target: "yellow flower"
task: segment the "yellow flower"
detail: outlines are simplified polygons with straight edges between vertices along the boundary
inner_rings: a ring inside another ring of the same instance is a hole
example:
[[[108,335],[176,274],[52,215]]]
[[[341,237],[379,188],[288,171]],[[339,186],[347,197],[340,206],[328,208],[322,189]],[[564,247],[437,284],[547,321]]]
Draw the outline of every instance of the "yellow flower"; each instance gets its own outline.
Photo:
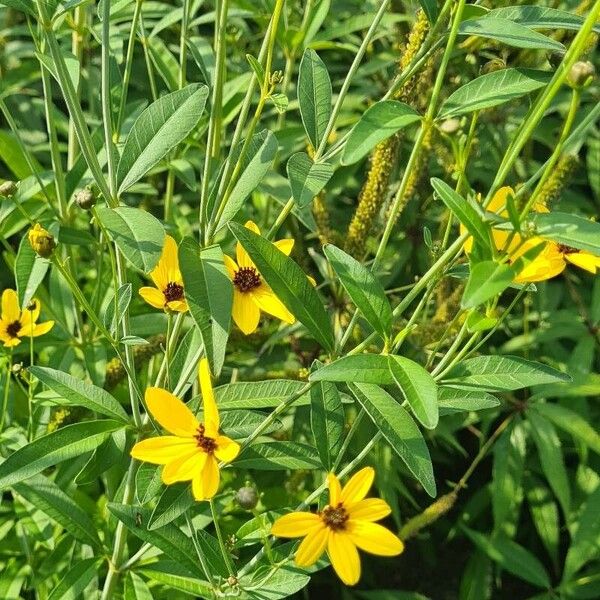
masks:
[[[54,325],[54,321],[48,321],[44,323],[37,324],[36,322],[40,314],[40,302],[34,298],[22,312],[20,309],[17,293],[11,289],[6,289],[2,294],[1,302],[0,331],[0,341],[2,341],[5,347],[13,347],[18,345],[23,337],[38,337],[50,331]]]
[[[38,223],[37,223],[29,230],[28,235],[29,242],[33,250],[40,256],[44,258],[50,257],[56,247],[56,243],[53,236]]]
[[[271,533],[276,536],[288,538],[304,537],[297,550],[295,557],[296,564],[301,567],[307,567],[315,563],[326,549],[332,565],[338,575],[345,584],[353,585],[358,582],[361,572],[361,565],[357,548],[369,553],[381,556],[395,556],[401,554],[404,549],[403,542],[387,529],[375,522],[389,515],[391,510],[386,502],[377,498],[365,498],[373,482],[375,473],[372,468],[366,467],[355,474],[342,489],[338,478],[332,474],[328,475],[329,493],[329,503],[320,513],[296,512],[280,517],[272,526]]]
[[[239,242],[236,248],[236,256],[237,262],[225,255],[225,266],[234,285],[234,291],[232,315],[235,322],[242,332],[247,335],[257,330],[261,310],[287,323],[291,324],[295,322],[295,318],[263,280],[259,271]],[[294,239],[285,239],[274,242],[275,247],[287,255],[293,250]],[[253,221],[247,221],[245,227],[260,235],[259,227]]]
[[[142,287],[138,292],[144,300],[155,308],[180,312],[185,312],[189,309],[184,296],[183,281],[179,267],[177,244],[173,238],[167,235],[161,256],[150,276],[156,287]]]
[[[220,480],[219,465],[218,461],[231,462],[236,458],[240,450],[239,444],[225,436],[219,434],[220,420],[212,386],[208,362],[204,357],[199,364],[199,376],[204,408],[203,423],[199,422],[189,408],[178,398],[166,390],[159,388],[147,388],[145,396],[147,407],[159,424],[171,434],[147,439],[135,444],[131,451],[131,456],[138,460],[165,466],[162,471],[162,482],[168,485],[191,480],[193,493],[196,500],[204,500],[212,498],[217,492]]]

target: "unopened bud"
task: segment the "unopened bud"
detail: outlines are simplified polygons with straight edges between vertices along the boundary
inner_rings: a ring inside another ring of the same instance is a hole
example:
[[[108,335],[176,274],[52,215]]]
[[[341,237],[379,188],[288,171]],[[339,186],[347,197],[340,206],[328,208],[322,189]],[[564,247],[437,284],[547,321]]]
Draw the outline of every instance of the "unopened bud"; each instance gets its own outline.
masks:
[[[11,370],[14,375],[18,375],[22,370],[23,368],[23,364],[21,363],[15,363],[14,365],[13,363]]]
[[[44,258],[49,258],[52,254],[56,246],[55,238],[37,222],[31,230],[30,228],[28,235],[29,242],[34,251],[40,256]]]
[[[78,191],[75,196],[75,203],[81,208],[85,210],[91,209],[96,203],[96,198],[93,192],[90,188],[85,188]]]
[[[455,118],[444,120],[439,127],[440,131],[445,134],[450,135],[455,133],[461,128],[460,120]]]
[[[486,74],[501,70],[506,68],[506,63],[502,59],[496,58],[487,62],[482,66],[481,71],[482,74]]]
[[[13,196],[16,192],[18,188],[16,182],[8,180],[0,184],[0,195],[9,198]]]
[[[227,584],[231,587],[233,587],[237,585],[238,583],[238,579],[234,576],[229,576],[227,580]]]
[[[589,61],[577,61],[572,67],[568,75],[567,79],[570,85],[575,88],[583,88],[590,85],[595,75],[595,66]]]
[[[258,495],[256,489],[252,487],[248,486],[244,486],[237,491],[236,498],[237,501],[241,507],[247,510],[251,510],[255,508],[258,502]]]

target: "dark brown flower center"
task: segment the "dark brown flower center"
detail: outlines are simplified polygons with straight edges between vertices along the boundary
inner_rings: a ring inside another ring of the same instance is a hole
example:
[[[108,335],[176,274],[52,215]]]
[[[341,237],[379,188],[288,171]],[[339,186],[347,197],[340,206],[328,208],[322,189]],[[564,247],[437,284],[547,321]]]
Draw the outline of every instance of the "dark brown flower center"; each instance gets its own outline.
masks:
[[[326,526],[335,531],[343,530],[345,527],[348,520],[349,516],[346,510],[340,501],[335,507],[329,505],[324,508],[320,515]]]
[[[21,324],[18,320],[11,323],[6,327],[6,331],[9,336],[13,338],[17,338],[19,336],[17,335],[21,328]]]
[[[197,441],[197,446],[202,449],[205,453],[212,454],[216,450],[217,446],[215,439],[204,435],[205,430],[205,426],[202,424],[200,424],[194,437]]]
[[[572,254],[579,252],[579,250],[575,248],[562,244],[558,244],[558,250],[560,253],[565,255]]]
[[[235,274],[233,282],[239,291],[243,292],[247,292],[258,287],[261,283],[261,278],[255,267],[241,267]]]
[[[165,298],[167,302],[182,300],[184,296],[184,291],[183,287],[179,284],[174,282],[169,282],[166,287],[163,291]]]

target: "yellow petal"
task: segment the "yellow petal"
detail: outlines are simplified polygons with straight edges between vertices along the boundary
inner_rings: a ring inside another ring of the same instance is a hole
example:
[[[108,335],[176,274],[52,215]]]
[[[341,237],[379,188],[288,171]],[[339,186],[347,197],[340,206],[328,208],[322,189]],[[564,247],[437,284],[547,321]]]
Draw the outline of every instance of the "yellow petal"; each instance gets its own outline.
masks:
[[[395,556],[400,554],[404,549],[404,544],[399,538],[386,528],[376,523],[361,521],[355,521],[351,519],[348,523],[345,531],[352,542],[360,549],[379,556]]]
[[[339,480],[335,474],[329,473],[327,477],[329,492],[329,504],[332,506],[336,506],[340,502],[341,492],[341,486]]]
[[[369,521],[377,521],[387,516],[391,513],[391,508],[384,500],[377,498],[366,498],[350,506],[348,509],[350,519]]]
[[[163,290],[169,282],[169,268],[167,263],[166,256],[170,250],[172,253],[172,247],[170,247],[169,240],[170,236],[166,236],[163,248],[158,262],[154,269],[150,272],[150,277],[155,285],[159,290]]]
[[[500,215],[501,216],[508,216],[508,212],[506,208],[507,203],[507,199],[509,194],[514,196],[514,190],[510,187],[506,186],[501,188],[495,193],[487,207],[486,210]]]
[[[135,444],[130,453],[133,458],[142,461],[161,465],[166,464],[181,456],[185,456],[197,448],[195,440],[183,438],[176,436],[160,436],[146,439]]]
[[[219,485],[220,476],[217,462],[213,455],[207,455],[207,458],[204,467],[199,473],[195,475],[192,484],[193,495],[197,501],[210,499],[217,493]]]
[[[18,297],[16,291],[11,289],[5,289],[2,295],[1,301],[2,319],[10,323],[19,320],[21,312],[19,306]]]
[[[307,567],[312,565],[319,560],[326,548],[329,536],[329,530],[323,523],[313,528],[306,536],[297,549],[294,560],[297,566],[303,567]]]
[[[323,523],[320,517],[316,514],[308,512],[292,512],[277,519],[271,527],[271,534],[279,537],[290,538],[303,537]]]
[[[295,322],[295,318],[294,316],[277,297],[272,290],[263,284],[254,290],[248,293],[252,298],[260,309],[269,314],[287,323],[291,324]]]
[[[356,547],[345,532],[339,532],[331,531],[329,537],[327,550],[330,560],[335,571],[342,581],[347,585],[355,585],[360,578],[361,570],[360,559]]]
[[[370,467],[365,467],[352,476],[351,478],[343,488],[340,499],[345,505],[350,505],[364,499],[374,481],[375,473],[374,469]]]
[[[228,463],[232,462],[238,455],[240,451],[240,445],[236,442],[225,436],[217,436],[215,442],[216,440],[217,447],[215,451],[215,456],[221,461]]]
[[[24,326],[19,333],[20,336],[28,336],[37,337],[46,334],[53,328],[55,321],[48,321],[46,322],[33,325],[33,330],[31,330],[31,327]]]
[[[199,363],[199,380],[202,397],[203,407],[203,420],[205,428],[205,436],[214,438],[217,436],[220,425],[220,420],[215,398],[211,380],[211,376],[209,364],[207,358],[202,358]]]
[[[227,255],[224,255],[224,263],[229,276],[232,282],[235,277],[235,275],[238,269],[237,265],[233,259]]]
[[[595,275],[600,266],[600,257],[597,257],[590,253],[584,251],[580,251],[564,255],[566,260],[571,263]]]
[[[171,310],[177,312],[185,312],[188,310],[188,306],[186,301],[184,300],[174,300],[176,301],[171,301],[167,303],[167,307]]]
[[[198,428],[199,424],[196,418],[187,406],[179,399],[168,391],[161,388],[151,387],[146,389],[145,398],[148,408],[154,417],[164,429],[177,436],[190,437],[195,435]]]
[[[17,337],[13,338],[11,338],[4,342],[4,347],[14,347],[20,344],[21,340]]]
[[[40,313],[40,302],[34,298],[29,305],[33,304],[33,310],[30,310],[29,306],[22,311],[20,320],[23,326],[30,326],[32,322],[35,323],[39,317]]]
[[[169,485],[178,482],[187,481],[191,481],[196,474],[203,469],[205,463],[208,455],[196,448],[192,452],[182,455],[166,464],[162,471],[161,478],[164,484]]]
[[[260,311],[257,305],[249,294],[234,290],[232,314],[233,319],[236,324],[244,334],[248,335],[252,333],[257,329],[260,317]]]
[[[236,257],[237,263],[239,267],[255,267],[253,262],[241,244],[238,242],[236,246]],[[248,221],[245,223],[245,227],[250,230],[259,235],[260,235],[260,231],[257,225],[252,221]]]
[[[179,268],[178,253],[178,247],[176,241],[171,236],[167,235],[165,238],[165,245],[163,249],[162,259],[165,265],[167,273],[167,282],[177,283],[182,285],[182,276]]]
[[[258,235],[260,235],[260,230],[256,223],[251,220],[248,220],[245,224],[244,226]]]
[[[147,286],[140,288],[139,293],[142,298],[149,304],[154,307],[158,309],[164,309],[165,303],[165,298],[163,293],[159,289],[152,287]]]
[[[289,256],[294,246],[295,239],[282,239],[284,240],[275,241],[274,244],[280,251]]]

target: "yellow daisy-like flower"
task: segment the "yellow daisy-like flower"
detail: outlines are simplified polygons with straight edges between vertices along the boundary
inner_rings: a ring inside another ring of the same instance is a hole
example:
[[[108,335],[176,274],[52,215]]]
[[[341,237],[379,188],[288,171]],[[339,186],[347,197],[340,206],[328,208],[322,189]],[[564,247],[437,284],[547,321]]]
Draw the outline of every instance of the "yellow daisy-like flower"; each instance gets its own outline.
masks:
[[[13,347],[18,345],[23,337],[37,337],[45,334],[51,330],[55,321],[48,321],[44,323],[37,323],[40,313],[40,302],[34,298],[25,309],[21,311],[16,291],[12,289],[7,289],[2,293],[1,304],[0,329],[0,341],[2,341],[5,347]]]
[[[237,262],[225,255],[225,266],[234,285],[234,292],[232,314],[234,321],[243,333],[247,335],[252,333],[257,329],[261,310],[287,323],[291,324],[295,322],[295,318],[264,281],[258,269],[240,243],[238,242],[236,249],[236,256]],[[290,254],[294,245],[294,239],[285,239],[274,242],[275,246],[286,255]],[[257,234],[261,234],[258,227],[253,221],[248,221],[244,226]]]
[[[28,239],[32,248],[40,257],[49,258],[56,247],[56,243],[54,237],[37,222],[28,232]]]
[[[180,482],[191,481],[193,494],[196,500],[206,500],[211,498],[217,493],[220,480],[219,461],[229,463],[236,458],[240,450],[239,444],[227,437],[219,434],[220,420],[212,386],[208,362],[204,357],[199,364],[199,375],[204,411],[202,424],[184,403],[170,392],[160,388],[150,388],[146,390],[145,399],[149,410],[161,426],[171,434],[147,439],[135,444],[131,451],[131,456],[138,460],[165,466],[162,471],[162,482],[168,485]]]
[[[342,489],[338,478],[332,474],[328,475],[329,495],[329,503],[320,513],[294,512],[279,518],[272,526],[271,533],[276,536],[287,538],[304,537],[297,550],[294,562],[301,567],[307,567],[315,563],[326,550],[332,565],[341,580],[348,585],[355,585],[360,578],[361,572],[360,558],[357,549],[379,556],[396,556],[403,552],[404,544],[398,537],[381,525],[374,523],[390,514],[391,510],[386,502],[378,498],[365,498],[373,482],[375,473],[372,468],[366,467],[355,474]]]
[[[184,296],[183,280],[179,267],[177,244],[173,238],[167,234],[161,256],[156,266],[150,274],[152,280],[156,287],[143,287],[138,291],[142,298],[152,306],[159,309],[180,312],[185,312],[189,309]]]

